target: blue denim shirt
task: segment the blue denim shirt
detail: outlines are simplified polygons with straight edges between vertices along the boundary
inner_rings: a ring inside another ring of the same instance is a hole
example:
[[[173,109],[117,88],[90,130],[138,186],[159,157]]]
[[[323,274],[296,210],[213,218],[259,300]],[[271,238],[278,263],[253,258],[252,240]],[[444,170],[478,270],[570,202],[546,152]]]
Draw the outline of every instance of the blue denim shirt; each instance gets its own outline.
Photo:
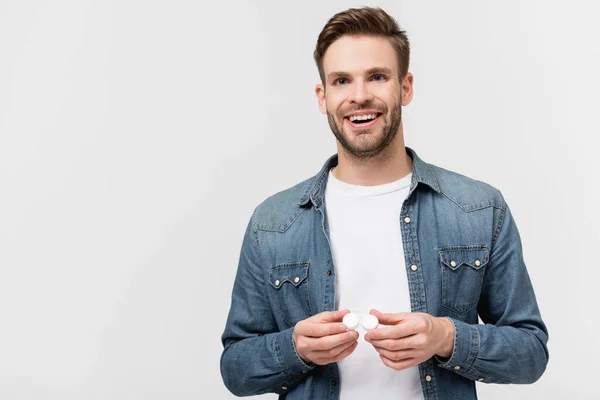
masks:
[[[523,258],[520,236],[511,212],[500,191],[488,184],[425,162],[419,158],[413,149],[406,147],[406,151],[413,161],[413,174],[408,196],[403,203],[399,220],[404,248],[412,312],[423,312],[450,319],[455,327],[454,347],[450,358],[433,357],[417,366],[425,399],[477,399],[475,382],[532,384],[544,373],[549,357],[547,346],[548,333],[539,311],[534,292]],[[337,362],[326,365],[305,364],[298,356],[293,341],[293,330],[296,323],[320,312],[334,310],[336,270],[332,258],[324,199],[324,193],[329,170],[337,165],[338,157],[335,153],[326,162],[317,175],[266,199],[255,208],[246,229],[231,298],[231,306],[222,338],[221,374],[226,387],[234,394],[240,396],[255,395],[272,392],[288,399],[330,400],[339,398],[340,378]],[[478,315],[485,324],[479,324]]]

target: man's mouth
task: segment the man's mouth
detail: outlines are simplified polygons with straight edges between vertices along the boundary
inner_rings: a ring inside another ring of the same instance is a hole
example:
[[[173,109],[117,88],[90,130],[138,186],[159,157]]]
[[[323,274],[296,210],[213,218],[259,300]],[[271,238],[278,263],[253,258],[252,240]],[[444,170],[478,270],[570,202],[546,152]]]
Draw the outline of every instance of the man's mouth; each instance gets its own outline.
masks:
[[[345,117],[344,119],[352,128],[365,129],[370,127],[374,125],[381,117],[382,113],[374,113],[370,114]]]

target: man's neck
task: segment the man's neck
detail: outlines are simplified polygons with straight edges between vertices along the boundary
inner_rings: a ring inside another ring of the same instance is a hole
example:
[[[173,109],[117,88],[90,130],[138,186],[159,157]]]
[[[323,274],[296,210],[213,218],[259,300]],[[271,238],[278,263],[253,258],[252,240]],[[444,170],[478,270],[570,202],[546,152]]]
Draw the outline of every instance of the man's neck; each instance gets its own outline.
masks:
[[[384,184],[396,181],[406,176],[413,171],[413,161],[406,152],[402,136],[399,132],[400,140],[396,140],[382,153],[375,158],[364,160],[356,158],[341,149],[338,142],[338,165],[330,172],[340,181],[351,184],[365,186],[371,186]]]

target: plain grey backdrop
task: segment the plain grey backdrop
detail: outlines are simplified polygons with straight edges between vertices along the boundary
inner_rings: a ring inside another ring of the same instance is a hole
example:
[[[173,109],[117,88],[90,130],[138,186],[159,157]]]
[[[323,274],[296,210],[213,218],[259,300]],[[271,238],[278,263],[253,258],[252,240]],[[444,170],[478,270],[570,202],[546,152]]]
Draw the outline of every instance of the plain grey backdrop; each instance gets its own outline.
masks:
[[[586,1],[259,1],[0,1],[0,399],[232,399],[219,377],[220,338],[227,315],[243,232],[254,207],[267,197],[313,175],[337,148],[325,116],[318,111],[314,88],[319,78],[312,54],[319,31],[333,14],[353,6],[378,5],[398,19],[411,41],[415,99],[403,112],[406,143],[428,162],[492,184],[503,192],[514,214],[523,241],[524,256],[549,333],[550,362],[544,376],[533,385],[476,385],[482,399],[590,399],[599,397],[598,248],[600,244],[598,134],[600,53],[597,3]]]

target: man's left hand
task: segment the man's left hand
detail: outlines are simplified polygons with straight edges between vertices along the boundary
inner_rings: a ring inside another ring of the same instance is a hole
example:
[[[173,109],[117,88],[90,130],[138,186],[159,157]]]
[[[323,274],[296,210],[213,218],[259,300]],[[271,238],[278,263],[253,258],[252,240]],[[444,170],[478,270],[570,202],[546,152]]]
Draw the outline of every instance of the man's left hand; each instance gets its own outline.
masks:
[[[421,363],[436,355],[447,358],[451,356],[454,344],[454,325],[448,318],[436,317],[426,313],[412,313],[408,312],[396,313],[382,313],[376,310],[371,310],[370,313],[378,318],[381,326],[366,333],[363,338],[373,345],[385,365],[396,370],[401,370]],[[389,326],[382,327],[381,324]]]

